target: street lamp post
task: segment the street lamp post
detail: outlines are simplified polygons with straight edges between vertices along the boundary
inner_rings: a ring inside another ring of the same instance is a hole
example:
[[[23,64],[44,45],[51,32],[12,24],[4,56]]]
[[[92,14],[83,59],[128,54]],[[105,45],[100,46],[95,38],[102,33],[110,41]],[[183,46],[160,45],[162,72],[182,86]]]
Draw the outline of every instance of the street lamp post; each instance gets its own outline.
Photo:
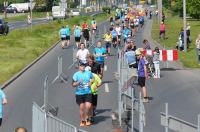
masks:
[[[33,4],[33,0],[30,0],[30,19],[31,29],[32,31],[32,14]]]
[[[184,34],[184,51],[187,52],[187,41],[186,36],[187,38],[186,31],[186,0],[183,0],[183,20]]]
[[[6,1],[4,1],[4,10],[5,20],[7,17],[7,10],[6,9],[8,5],[8,2]]]

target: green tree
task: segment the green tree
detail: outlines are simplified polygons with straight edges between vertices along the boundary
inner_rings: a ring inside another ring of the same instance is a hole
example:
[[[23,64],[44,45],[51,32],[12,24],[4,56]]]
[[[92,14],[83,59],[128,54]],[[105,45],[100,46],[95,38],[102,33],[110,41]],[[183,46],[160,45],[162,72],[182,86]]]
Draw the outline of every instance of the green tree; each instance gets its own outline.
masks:
[[[187,5],[188,9],[187,7],[188,13],[189,13],[191,17],[198,19],[200,19],[200,0],[189,0],[187,1],[188,3],[188,7]]]

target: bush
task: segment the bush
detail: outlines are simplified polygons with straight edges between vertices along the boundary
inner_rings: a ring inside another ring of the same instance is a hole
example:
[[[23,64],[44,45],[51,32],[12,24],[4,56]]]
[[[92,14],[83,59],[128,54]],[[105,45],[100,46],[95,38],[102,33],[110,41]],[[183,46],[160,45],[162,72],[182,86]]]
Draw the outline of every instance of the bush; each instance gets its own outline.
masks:
[[[104,13],[106,13],[110,14],[111,12],[111,7],[103,7],[102,9]]]

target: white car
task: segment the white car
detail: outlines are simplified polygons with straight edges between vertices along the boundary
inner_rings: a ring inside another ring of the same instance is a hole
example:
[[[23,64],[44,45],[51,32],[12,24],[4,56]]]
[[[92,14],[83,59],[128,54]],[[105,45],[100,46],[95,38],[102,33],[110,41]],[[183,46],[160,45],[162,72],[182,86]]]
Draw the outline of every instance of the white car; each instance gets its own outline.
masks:
[[[72,9],[71,12],[72,16],[79,16],[80,14],[80,13],[79,9]]]
[[[52,13],[53,19],[59,19],[66,18],[66,13],[65,9],[63,10],[59,7],[61,6],[53,6],[52,9]]]

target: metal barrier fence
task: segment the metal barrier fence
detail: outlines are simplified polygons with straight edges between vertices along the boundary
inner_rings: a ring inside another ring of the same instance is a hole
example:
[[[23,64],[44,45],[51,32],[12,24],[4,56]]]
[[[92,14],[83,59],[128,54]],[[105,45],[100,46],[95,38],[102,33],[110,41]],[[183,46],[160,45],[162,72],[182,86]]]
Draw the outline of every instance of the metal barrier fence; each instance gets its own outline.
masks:
[[[33,103],[32,110],[32,132],[86,132],[86,131],[79,129],[78,130],[75,126],[65,122],[56,117],[58,110],[58,108],[54,108],[52,105],[48,104],[48,91],[49,87],[48,76],[46,76],[44,82],[44,105],[41,107],[40,107],[35,103]]]
[[[200,115],[198,115],[198,120],[197,125],[195,125],[193,124],[178,118],[171,115],[169,115],[168,110],[168,103],[166,103],[165,106],[165,113],[163,112],[161,112],[161,125],[165,127],[165,132],[169,132],[167,131],[170,129],[174,131],[181,132],[200,132]]]
[[[130,69],[128,66],[127,62],[124,57],[123,54],[123,52],[118,49],[118,72],[116,76],[116,77],[118,80],[118,93],[119,91],[118,98],[118,107],[119,123],[121,127],[122,121],[122,113],[126,111],[127,111],[127,106],[131,108],[131,124],[132,132],[134,132],[134,117],[135,111],[137,111],[139,115],[139,132],[143,132],[143,128],[145,125],[145,109],[141,93],[139,94],[139,98],[137,99],[136,97],[135,90],[137,86],[136,79],[137,79],[136,70],[137,69]]]

